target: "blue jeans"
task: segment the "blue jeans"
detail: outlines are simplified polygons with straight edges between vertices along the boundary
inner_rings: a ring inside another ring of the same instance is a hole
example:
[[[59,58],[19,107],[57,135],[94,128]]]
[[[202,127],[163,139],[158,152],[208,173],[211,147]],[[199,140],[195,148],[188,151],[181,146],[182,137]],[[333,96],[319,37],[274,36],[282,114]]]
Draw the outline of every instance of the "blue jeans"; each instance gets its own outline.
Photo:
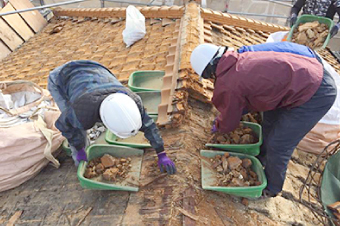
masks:
[[[263,143],[261,147],[261,152],[258,157],[265,167],[265,172],[268,182],[267,189],[274,194],[279,193],[282,189],[285,178],[287,167],[292,154],[297,145],[303,138],[318,122],[328,111],[334,103],[336,96],[336,86],[334,80],[328,72],[324,70],[324,75],[321,84],[319,88],[310,100],[300,106],[290,109],[282,108],[270,111],[264,112],[264,117],[262,125],[263,129]]]

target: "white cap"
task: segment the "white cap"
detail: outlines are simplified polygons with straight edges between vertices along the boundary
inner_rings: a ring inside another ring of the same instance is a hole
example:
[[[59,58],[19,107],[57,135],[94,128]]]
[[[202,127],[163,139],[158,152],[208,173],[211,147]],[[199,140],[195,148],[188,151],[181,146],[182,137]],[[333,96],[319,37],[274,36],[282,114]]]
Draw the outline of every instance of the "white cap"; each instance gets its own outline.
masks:
[[[136,135],[141,127],[142,127],[142,123],[141,114],[137,105],[133,99],[127,95],[120,93],[115,93],[106,97],[101,104],[100,109],[100,115],[101,119],[104,124],[112,133],[121,138],[127,138]]]
[[[204,70],[209,63],[213,58],[219,49],[219,47],[215,45],[206,43],[205,44],[201,44],[194,49],[191,55],[190,61],[193,69],[194,69],[197,74],[201,77]]]

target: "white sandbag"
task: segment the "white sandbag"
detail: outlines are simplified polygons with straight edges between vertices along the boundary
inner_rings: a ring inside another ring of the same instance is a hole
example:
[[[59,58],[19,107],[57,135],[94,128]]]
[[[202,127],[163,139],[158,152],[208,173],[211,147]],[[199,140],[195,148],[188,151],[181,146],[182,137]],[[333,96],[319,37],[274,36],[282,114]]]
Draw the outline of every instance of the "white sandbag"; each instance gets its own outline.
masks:
[[[25,81],[14,81],[12,82],[0,82],[0,90],[2,94],[9,95],[17,103],[16,109],[8,108],[5,106],[0,106],[1,115],[7,115],[7,117],[0,117],[0,138],[0,192],[16,187],[33,177],[38,173],[50,162],[56,167],[60,165],[57,159],[53,158],[64,139],[59,131],[54,125],[60,114],[49,93],[31,82]],[[50,101],[52,104],[47,108],[43,105],[45,101]],[[38,111],[40,107],[45,107],[44,111]],[[21,118],[25,115],[30,118]],[[19,98],[14,98],[12,95],[13,94]],[[29,94],[33,92],[33,95]]]
[[[123,32],[123,39],[127,46],[128,47],[135,43],[137,41],[141,39],[145,36],[146,32],[145,23],[145,18],[136,7],[135,7],[131,5],[127,7],[126,12],[126,27]]]

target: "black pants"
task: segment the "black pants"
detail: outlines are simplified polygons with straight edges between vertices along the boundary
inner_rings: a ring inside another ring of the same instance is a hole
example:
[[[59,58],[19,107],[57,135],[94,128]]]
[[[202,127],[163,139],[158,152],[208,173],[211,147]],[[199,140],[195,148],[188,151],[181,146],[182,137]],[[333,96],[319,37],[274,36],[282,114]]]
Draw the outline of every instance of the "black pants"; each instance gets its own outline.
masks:
[[[271,192],[275,194],[279,193],[282,189],[285,178],[288,163],[295,148],[302,139],[318,122],[328,111],[334,103],[336,96],[336,86],[334,80],[328,72],[324,70],[323,78],[320,86],[310,100],[300,106],[290,109],[285,109],[283,108],[265,112],[262,126],[263,128],[263,143],[261,147],[261,152],[258,157],[265,167],[265,171],[268,181],[267,189]]]

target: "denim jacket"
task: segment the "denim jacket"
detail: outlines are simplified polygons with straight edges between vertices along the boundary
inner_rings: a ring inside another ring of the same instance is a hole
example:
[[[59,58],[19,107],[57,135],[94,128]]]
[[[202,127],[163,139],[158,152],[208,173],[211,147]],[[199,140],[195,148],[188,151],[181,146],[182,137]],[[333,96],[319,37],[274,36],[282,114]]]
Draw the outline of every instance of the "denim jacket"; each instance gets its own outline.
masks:
[[[145,132],[143,133],[157,153],[164,151],[164,144],[157,127],[154,121],[146,112],[139,96],[122,85],[109,70],[97,62],[84,60],[69,62],[51,71],[48,82],[48,88],[57,104],[61,112],[61,114],[56,123],[56,126],[68,140],[69,144],[78,150],[84,147],[86,138],[84,135],[84,131],[91,128],[96,122],[101,122],[99,111],[100,104],[107,96],[113,93],[120,92],[130,96],[136,103],[141,113],[142,121],[142,126],[140,131]]]

